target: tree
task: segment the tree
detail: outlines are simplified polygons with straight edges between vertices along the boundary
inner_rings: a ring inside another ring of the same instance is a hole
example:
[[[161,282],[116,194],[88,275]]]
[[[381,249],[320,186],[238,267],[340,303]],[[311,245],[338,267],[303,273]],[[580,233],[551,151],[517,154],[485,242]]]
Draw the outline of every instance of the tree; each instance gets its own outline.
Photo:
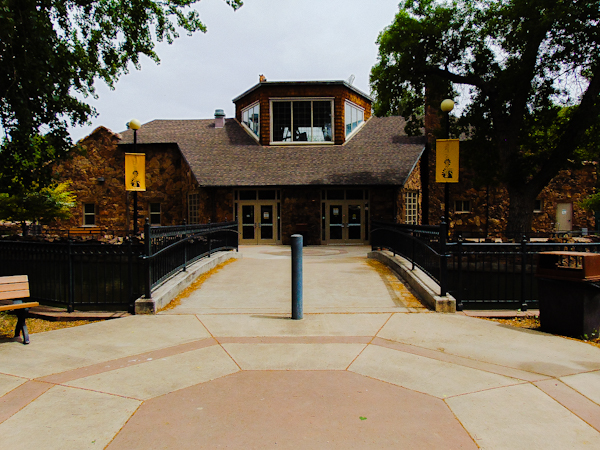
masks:
[[[67,219],[72,217],[72,208],[75,207],[75,196],[68,189],[71,182],[63,182],[37,189],[37,186],[23,194],[11,195],[4,193],[0,193],[0,217],[12,221],[21,223],[23,235],[27,235],[28,226],[27,222],[34,222],[46,224],[56,219]]]
[[[463,85],[469,88],[458,122],[466,134],[465,150],[470,158],[485,162],[490,176],[505,184],[510,198],[507,232],[530,232],[535,198],[586,142],[586,135],[600,115],[600,9],[598,0],[456,0],[452,2],[429,0],[405,0],[393,22],[378,37],[379,58],[371,73],[371,83],[376,95],[376,115],[400,113],[409,119],[411,132],[419,129],[426,85],[441,86],[450,91]]]
[[[51,162],[66,156],[73,147],[66,127],[84,125],[95,112],[82,98],[95,95],[94,84],[98,79],[113,87],[119,76],[128,71],[131,65],[140,69],[140,55],[145,55],[156,62],[160,61],[154,50],[156,41],[166,41],[171,43],[181,29],[190,34],[196,31],[206,31],[197,11],[191,8],[198,0],[0,0],[0,122],[2,142],[0,149],[0,191],[21,195],[35,184],[40,188],[51,185]],[[224,0],[235,9],[242,5],[242,0]]]

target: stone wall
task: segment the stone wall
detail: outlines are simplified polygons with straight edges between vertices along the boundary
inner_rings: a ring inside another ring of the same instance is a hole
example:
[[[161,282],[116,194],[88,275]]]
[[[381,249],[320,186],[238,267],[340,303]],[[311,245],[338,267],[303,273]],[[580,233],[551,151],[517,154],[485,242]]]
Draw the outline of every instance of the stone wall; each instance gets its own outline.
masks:
[[[508,217],[509,198],[505,186],[494,186],[479,188],[474,186],[468,171],[460,169],[460,182],[450,184],[450,217],[449,228],[455,232],[482,234],[500,237],[506,228]],[[596,180],[596,164],[587,163],[578,168],[561,171],[537,197],[541,202],[541,211],[533,213],[532,232],[541,233],[548,233],[555,230],[557,207],[558,203],[572,203],[573,209],[572,230],[579,230],[583,228],[594,229],[595,225],[594,215],[584,210],[578,205],[582,199],[595,192]],[[433,181],[429,187],[430,196],[429,203],[429,223],[437,224],[443,214],[444,185],[440,183],[435,183],[435,161],[430,158],[430,176]],[[469,213],[456,213],[455,208],[457,200],[469,200],[471,209]]]
[[[418,218],[417,223],[422,224],[422,209],[423,205],[421,165],[422,158],[410,174],[403,187],[399,188],[396,204],[396,223],[406,223],[406,194],[409,192],[417,192],[418,194],[417,203],[418,212],[417,214]]]
[[[131,221],[133,214],[133,193],[125,191],[124,169],[125,153],[133,151],[132,145],[119,145],[120,136],[103,127],[99,127],[91,134],[80,142],[84,152],[56,166],[56,174],[62,180],[72,180],[71,190],[75,193],[77,200],[73,218],[60,223],[60,228],[70,228],[83,226],[83,205],[87,203],[96,204],[96,225],[109,230],[129,230],[133,225]],[[142,229],[145,217],[149,216],[150,203],[161,203],[161,225],[170,225],[181,224],[186,217],[187,209],[187,193],[195,189],[197,184],[189,168],[175,145],[151,144],[153,145],[137,145],[137,152],[146,154],[146,191],[138,193],[138,226]]]
[[[281,209],[282,245],[290,245],[291,241],[291,235],[298,233],[303,235],[303,240],[305,245],[321,245],[321,187],[290,187],[281,189]]]
[[[397,200],[401,195],[398,188],[395,186],[391,186],[387,187],[376,187],[370,189],[370,197],[369,201],[370,211],[370,216],[371,220],[380,221],[393,222],[398,215],[397,206]]]

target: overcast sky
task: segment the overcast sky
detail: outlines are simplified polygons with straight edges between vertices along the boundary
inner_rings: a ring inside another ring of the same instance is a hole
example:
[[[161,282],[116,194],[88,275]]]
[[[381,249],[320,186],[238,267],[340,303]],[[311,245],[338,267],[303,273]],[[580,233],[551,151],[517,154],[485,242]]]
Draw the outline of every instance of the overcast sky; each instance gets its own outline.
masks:
[[[398,0],[244,0],[244,6],[235,12],[222,0],[203,0],[195,6],[208,29],[207,33],[195,33],[191,38],[184,34],[171,45],[165,43],[157,45],[157,52],[162,62],[158,65],[145,58],[139,71],[133,69],[121,78],[112,91],[101,82],[97,83],[98,100],[87,99],[99,112],[90,126],[71,129],[74,141],[84,137],[101,125],[120,133],[130,119],[136,118],[143,123],[156,119],[207,119],[213,117],[215,109],[223,109],[228,117],[235,115],[232,99],[258,83],[259,74],[264,74],[269,81],[320,80],[345,80],[355,74],[354,86],[369,95],[369,72],[377,59],[377,47],[375,42],[380,32],[392,22],[398,10]]]

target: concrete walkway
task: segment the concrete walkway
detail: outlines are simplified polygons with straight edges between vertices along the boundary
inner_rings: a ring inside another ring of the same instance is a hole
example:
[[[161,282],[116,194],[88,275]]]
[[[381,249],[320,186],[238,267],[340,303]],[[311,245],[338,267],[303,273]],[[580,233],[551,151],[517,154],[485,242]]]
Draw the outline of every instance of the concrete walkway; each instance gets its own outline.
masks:
[[[330,246],[305,259],[305,274],[322,274],[320,281],[343,285],[336,289],[305,285],[305,319],[294,322],[283,315],[285,283],[273,285],[273,275],[290,266],[282,247],[244,249],[244,259],[231,263],[213,276],[186,302],[168,314],[129,317],[57,331],[32,335],[32,343],[0,342],[0,448],[81,449],[320,448],[527,449],[600,448],[600,349],[588,344],[461,315],[409,312],[422,310],[407,305],[411,294],[398,287],[390,291],[384,271],[366,263],[358,248],[334,255]],[[242,266],[256,274],[237,284]],[[328,310],[327,295],[341,310]]]

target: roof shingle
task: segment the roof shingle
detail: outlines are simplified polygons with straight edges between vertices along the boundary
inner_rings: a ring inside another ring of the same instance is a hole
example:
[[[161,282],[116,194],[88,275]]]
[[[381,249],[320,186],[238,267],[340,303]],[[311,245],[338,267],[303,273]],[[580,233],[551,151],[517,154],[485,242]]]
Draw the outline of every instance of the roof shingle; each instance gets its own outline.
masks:
[[[424,137],[408,137],[404,132],[404,118],[395,116],[382,118],[372,117],[345,145],[289,145],[261,146],[250,136],[235,119],[226,119],[224,128],[215,128],[213,119],[201,120],[155,120],[143,125],[138,131],[137,144],[172,143],[179,147],[200,185],[205,186],[261,186],[294,185],[403,185],[419,158],[425,146]],[[121,144],[133,144],[133,134],[131,130],[123,131]]]

